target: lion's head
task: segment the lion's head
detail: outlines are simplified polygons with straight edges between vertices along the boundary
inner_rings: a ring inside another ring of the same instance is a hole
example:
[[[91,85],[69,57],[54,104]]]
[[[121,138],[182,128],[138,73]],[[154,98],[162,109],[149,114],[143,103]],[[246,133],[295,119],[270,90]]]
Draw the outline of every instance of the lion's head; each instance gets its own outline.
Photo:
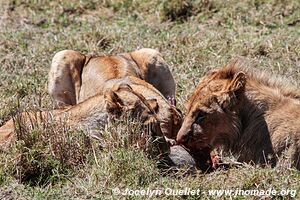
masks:
[[[190,99],[187,108],[187,113],[182,126],[177,136],[177,142],[184,144],[189,148],[195,151],[200,151],[207,148],[211,149],[226,142],[236,136],[238,127],[239,120],[237,116],[237,109],[240,104],[240,98],[244,90],[246,81],[245,73],[232,71],[225,68],[221,70],[216,70],[209,73],[203,78]]]

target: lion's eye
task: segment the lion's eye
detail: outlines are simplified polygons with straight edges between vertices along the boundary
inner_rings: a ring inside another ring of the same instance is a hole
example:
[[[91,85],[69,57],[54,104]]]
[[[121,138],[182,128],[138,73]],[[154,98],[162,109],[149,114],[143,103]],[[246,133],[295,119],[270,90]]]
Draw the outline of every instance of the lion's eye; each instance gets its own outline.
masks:
[[[205,119],[205,115],[203,113],[199,113],[197,117],[195,122],[198,124],[199,124]]]

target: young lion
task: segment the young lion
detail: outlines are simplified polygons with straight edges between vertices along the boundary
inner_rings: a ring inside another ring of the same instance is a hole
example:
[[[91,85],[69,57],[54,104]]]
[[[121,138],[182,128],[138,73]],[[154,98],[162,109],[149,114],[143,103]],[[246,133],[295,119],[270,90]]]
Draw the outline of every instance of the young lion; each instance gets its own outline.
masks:
[[[181,125],[182,120],[181,115],[174,106],[170,105],[166,99],[151,85],[140,79],[133,77],[128,77],[120,79],[114,79],[105,83],[104,87],[104,94],[98,94],[89,98],[82,102],[73,106],[66,107],[65,109],[58,109],[50,112],[46,111],[41,113],[43,118],[53,115],[54,120],[63,121],[67,126],[76,127],[86,130],[92,130],[99,125],[104,126],[107,122],[108,115],[115,116],[120,116],[120,114],[130,110],[135,113],[141,113],[139,114],[145,121],[152,115],[159,122],[161,130],[164,136],[171,138],[175,138],[178,131]],[[15,130],[13,121],[12,119],[0,127],[0,140],[8,140],[13,134]],[[34,116],[34,113],[22,113],[26,123],[26,121],[30,122],[30,118]],[[139,91],[143,91],[142,95]]]
[[[76,51],[68,50],[57,52],[53,58],[49,75],[49,82],[48,89],[49,93],[56,102],[58,106],[70,105],[74,105],[98,93],[102,93],[104,90],[103,85],[109,80],[123,78],[129,76],[133,76],[141,79],[151,84],[162,93],[164,97],[173,99],[175,96],[175,82],[171,73],[166,63],[159,52],[153,49],[144,48],[130,53],[125,53],[113,56],[86,56]]]
[[[221,146],[239,156],[240,161],[248,162],[252,161],[256,163],[265,164],[269,162],[274,166],[278,162],[278,158],[283,155],[289,158],[290,164],[300,170],[300,91],[290,86],[280,78],[275,78],[259,71],[241,66],[242,65],[237,62],[211,72],[203,77],[189,101],[188,110],[182,126],[177,136],[177,141],[187,146],[196,155],[203,149],[212,149],[216,147]]]

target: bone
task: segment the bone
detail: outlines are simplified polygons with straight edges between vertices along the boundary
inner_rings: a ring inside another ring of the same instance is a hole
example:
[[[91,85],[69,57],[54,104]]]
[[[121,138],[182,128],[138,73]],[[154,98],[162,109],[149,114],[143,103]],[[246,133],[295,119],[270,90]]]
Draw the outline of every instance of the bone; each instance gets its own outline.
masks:
[[[193,157],[188,153],[184,147],[177,145],[170,147],[170,152],[169,156],[173,162],[177,167],[181,167],[185,166],[189,167],[194,168],[196,167],[196,163]]]

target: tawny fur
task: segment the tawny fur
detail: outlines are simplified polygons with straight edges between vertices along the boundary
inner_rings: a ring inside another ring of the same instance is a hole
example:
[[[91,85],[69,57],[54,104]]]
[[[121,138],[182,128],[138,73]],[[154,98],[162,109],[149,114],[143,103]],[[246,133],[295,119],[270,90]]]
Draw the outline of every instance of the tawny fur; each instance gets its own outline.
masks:
[[[286,80],[252,68],[244,67],[238,62],[234,62],[222,68],[213,71],[202,78],[198,86],[189,101],[188,110],[182,126],[177,136],[177,141],[186,145],[195,151],[200,151],[205,148],[213,148],[221,146],[239,156],[240,161],[274,165],[278,162],[278,158],[284,155],[290,162],[291,165],[300,170],[300,91],[294,87],[288,84]]]
[[[63,121],[63,123],[72,128],[78,128],[89,131],[102,127],[106,124],[109,116],[118,117],[123,113],[129,111],[135,113],[135,116],[139,116],[146,120],[152,116],[160,123],[161,131],[166,137],[175,138],[182,122],[181,115],[174,106],[170,105],[166,99],[150,84],[144,81],[134,77],[128,77],[120,79],[114,79],[105,83],[104,87],[104,94],[97,94],[76,105],[68,107],[64,109],[59,109],[52,111],[41,112],[42,118],[47,120],[50,116],[55,121]],[[15,132],[15,126],[12,118],[0,128],[0,142],[9,141]],[[32,117],[34,119],[35,113],[30,112],[28,113],[23,113],[21,118],[25,118],[25,123],[29,123]]]
[[[64,50],[55,54],[52,61],[49,77],[48,92],[56,102],[58,107],[66,105],[74,105],[98,93],[102,93],[104,90],[103,85],[109,80],[123,78],[129,76],[133,76],[141,79],[151,84],[162,93],[164,97],[175,97],[175,82],[167,64],[166,63],[159,52],[153,49],[144,48],[130,53],[126,53],[112,56],[87,56],[72,50]]]

